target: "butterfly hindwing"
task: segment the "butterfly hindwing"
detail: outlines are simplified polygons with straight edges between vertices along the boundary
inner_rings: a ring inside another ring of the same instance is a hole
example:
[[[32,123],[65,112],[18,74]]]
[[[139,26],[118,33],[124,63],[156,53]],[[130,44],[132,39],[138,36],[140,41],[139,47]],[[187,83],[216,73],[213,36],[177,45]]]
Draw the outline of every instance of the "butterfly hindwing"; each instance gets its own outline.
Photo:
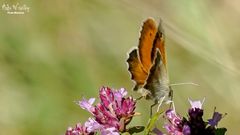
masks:
[[[149,91],[149,93],[146,98],[148,99],[152,99],[157,101],[163,96],[167,94],[168,94],[169,90],[169,82],[167,72],[165,66],[163,62],[162,57],[159,50],[157,49],[156,57],[155,60],[154,64],[151,68],[149,75],[144,86],[144,89]]]
[[[130,71],[131,75],[131,79],[135,81],[136,82],[136,86],[135,86],[134,90],[137,90],[138,88],[138,86],[142,86],[145,82],[146,78],[147,78],[148,74],[144,69],[138,57],[137,49],[132,50],[129,54],[129,58],[127,60],[129,66],[128,70]]]
[[[156,50],[159,49],[161,55],[161,59],[163,63],[165,66],[166,69],[167,67],[166,68],[167,62],[166,58],[165,45],[165,37],[164,32],[163,30],[161,20],[158,27],[158,33],[157,31],[156,35],[153,46],[153,48],[152,53],[153,59],[156,54]]]

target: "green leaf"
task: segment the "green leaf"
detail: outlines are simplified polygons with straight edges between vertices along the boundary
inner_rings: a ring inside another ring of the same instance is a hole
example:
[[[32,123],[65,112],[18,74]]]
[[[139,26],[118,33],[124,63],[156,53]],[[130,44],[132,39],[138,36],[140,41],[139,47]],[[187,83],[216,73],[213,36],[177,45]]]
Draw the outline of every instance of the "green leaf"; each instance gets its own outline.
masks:
[[[131,127],[126,131],[130,134],[139,133],[143,131],[145,127],[143,126],[133,126],[135,127]]]
[[[153,128],[160,115],[164,112],[162,111],[161,113],[160,111],[155,114],[153,116],[149,121],[149,122],[145,129],[144,134],[145,135],[149,135],[150,132]]]
[[[217,128],[215,132],[215,135],[225,135],[225,134],[227,130],[226,128]]]
[[[128,132],[123,132],[125,133],[121,133],[121,135],[132,135]]]

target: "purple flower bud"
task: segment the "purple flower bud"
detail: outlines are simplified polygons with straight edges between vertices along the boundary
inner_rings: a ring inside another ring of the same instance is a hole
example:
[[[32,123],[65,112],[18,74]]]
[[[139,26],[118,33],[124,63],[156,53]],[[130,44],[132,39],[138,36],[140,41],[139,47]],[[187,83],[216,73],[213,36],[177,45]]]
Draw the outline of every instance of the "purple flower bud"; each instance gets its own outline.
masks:
[[[189,100],[189,101],[191,105],[191,107],[188,112],[189,116],[188,124],[191,130],[191,133],[194,134],[205,134],[206,123],[204,122],[202,116],[203,118],[203,111],[202,107],[204,100],[201,102],[200,100],[194,101]]]
[[[213,127],[217,126],[219,121],[223,118],[223,114],[220,113],[215,111],[215,110],[214,108],[214,112],[212,118],[213,119],[208,119],[208,124],[212,126]]]
[[[191,134],[191,130],[189,126],[188,125],[184,125],[182,131],[184,135],[190,135]]]

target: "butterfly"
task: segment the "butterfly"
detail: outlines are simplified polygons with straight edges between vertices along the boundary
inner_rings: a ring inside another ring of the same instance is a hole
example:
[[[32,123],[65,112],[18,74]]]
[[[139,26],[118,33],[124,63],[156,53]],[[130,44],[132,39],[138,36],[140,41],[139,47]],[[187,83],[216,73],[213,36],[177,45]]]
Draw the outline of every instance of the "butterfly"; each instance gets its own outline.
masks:
[[[129,54],[127,61],[128,66],[128,70],[131,74],[131,78],[135,83],[133,90],[141,93],[146,99],[150,99],[154,101],[154,103],[151,108],[155,105],[159,103],[159,108],[163,101],[172,101],[172,90],[169,84],[169,79],[167,69],[167,64],[165,48],[165,37],[162,26],[162,21],[160,20],[158,27],[155,22],[152,18],[149,18],[145,21],[144,21],[140,35],[138,47],[132,50]]]

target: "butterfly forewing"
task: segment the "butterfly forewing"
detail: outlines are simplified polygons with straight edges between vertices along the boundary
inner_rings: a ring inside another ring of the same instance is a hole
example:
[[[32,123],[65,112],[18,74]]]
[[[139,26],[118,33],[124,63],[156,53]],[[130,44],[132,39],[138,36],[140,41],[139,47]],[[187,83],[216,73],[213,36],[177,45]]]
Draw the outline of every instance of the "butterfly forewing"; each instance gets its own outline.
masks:
[[[148,19],[144,22],[143,27],[141,33],[141,37],[140,35],[138,50],[139,48],[139,55],[142,65],[148,73],[151,67],[153,62],[152,53],[153,44],[156,36],[157,31],[157,27],[153,19]]]

